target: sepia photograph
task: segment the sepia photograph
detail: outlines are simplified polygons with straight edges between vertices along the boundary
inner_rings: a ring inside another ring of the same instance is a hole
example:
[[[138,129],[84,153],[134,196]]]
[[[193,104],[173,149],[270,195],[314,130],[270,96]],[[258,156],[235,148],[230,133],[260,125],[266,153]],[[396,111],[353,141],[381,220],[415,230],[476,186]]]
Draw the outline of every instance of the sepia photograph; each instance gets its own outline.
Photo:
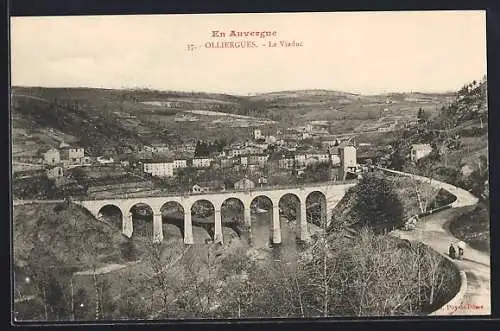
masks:
[[[303,319],[386,317],[491,316],[491,299],[486,22],[486,11],[377,11],[371,12],[339,12],[54,16],[10,17],[10,105],[12,226],[11,317],[13,323],[180,321]]]

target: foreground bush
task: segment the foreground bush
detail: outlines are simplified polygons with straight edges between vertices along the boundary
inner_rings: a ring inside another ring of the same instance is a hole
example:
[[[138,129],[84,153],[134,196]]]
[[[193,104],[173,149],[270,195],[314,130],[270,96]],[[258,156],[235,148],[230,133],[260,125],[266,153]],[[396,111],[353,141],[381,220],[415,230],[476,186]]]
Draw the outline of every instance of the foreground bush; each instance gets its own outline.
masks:
[[[358,228],[368,227],[377,233],[382,233],[402,226],[404,222],[404,209],[401,201],[392,182],[381,174],[374,173],[372,174],[365,174],[350,194],[353,200],[350,210],[348,211],[353,227]]]

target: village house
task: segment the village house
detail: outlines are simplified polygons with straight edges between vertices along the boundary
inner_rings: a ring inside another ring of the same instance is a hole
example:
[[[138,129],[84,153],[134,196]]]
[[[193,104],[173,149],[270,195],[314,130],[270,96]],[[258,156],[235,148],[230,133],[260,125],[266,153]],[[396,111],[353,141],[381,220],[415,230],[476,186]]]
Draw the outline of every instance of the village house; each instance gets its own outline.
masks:
[[[247,167],[248,165],[248,156],[241,156],[240,159],[240,165],[243,167]]]
[[[51,179],[55,179],[63,177],[63,171],[62,167],[58,166],[54,166],[56,167],[50,167],[46,169],[46,174],[47,178]]]
[[[245,148],[246,154],[250,155],[253,154],[260,154],[262,153],[264,149],[258,146],[248,146]]]
[[[295,141],[301,140],[302,136],[302,134],[300,133],[285,133],[287,134],[283,134],[282,138],[285,142],[292,143],[297,142]]]
[[[262,134],[261,130],[259,129],[255,129],[254,132],[254,140],[265,139],[265,138]]]
[[[202,182],[195,184],[192,188],[192,192],[195,193],[205,193],[215,191],[225,191],[226,189],[226,185],[222,181],[216,180],[211,180],[213,181]]]
[[[422,158],[430,154],[432,150],[432,147],[428,144],[413,144],[411,147],[410,157],[412,161],[417,161]]]
[[[210,192],[210,187],[203,186],[196,184],[192,187],[192,192],[195,193],[203,193]]]
[[[266,136],[265,141],[265,143],[269,144],[273,144],[277,143],[277,138],[274,136]]]
[[[228,157],[228,153],[229,149],[225,148],[222,151],[215,155],[218,157],[221,158],[226,158]]]
[[[220,162],[221,168],[231,168],[233,165],[235,160],[233,159],[221,159]]]
[[[254,188],[255,188],[255,183],[249,179],[248,178],[244,178],[234,183],[234,188],[237,190],[250,190]]]
[[[110,164],[114,163],[114,159],[111,157],[99,156],[101,157],[97,157],[97,162],[101,164]]]
[[[185,159],[177,159],[173,161],[173,168],[175,169],[186,168],[187,166],[187,160]]]
[[[167,145],[163,143],[155,143],[148,146],[144,146],[144,151],[148,152],[157,153],[164,153],[169,151],[169,149]]]
[[[84,157],[84,148],[79,147],[71,148],[72,147],[68,148],[62,149],[61,157],[68,160],[73,163],[80,163]]]
[[[250,175],[254,176],[262,173],[262,169],[261,168],[258,164],[248,164],[247,169],[248,174],[252,174]]]
[[[238,148],[234,148],[229,150],[228,155],[231,158],[236,157],[244,154],[246,150]]]
[[[258,179],[258,183],[261,187],[267,184],[268,182],[267,178],[263,176],[260,176]]]
[[[174,177],[174,161],[165,159],[167,160],[157,160],[145,161],[143,164],[144,173],[147,173],[154,177],[158,177],[162,178],[169,177]]]
[[[306,166],[309,165],[311,165],[323,163],[329,163],[330,159],[329,155],[325,153],[323,154],[306,154],[306,158],[305,162]]]
[[[307,158],[306,154],[296,154],[294,157],[297,165],[300,166],[302,166],[306,164],[306,158]]]
[[[290,153],[285,153],[287,154],[283,154],[282,158],[278,161],[279,165],[279,168],[284,169],[292,169],[295,163],[295,158],[294,154]]]
[[[213,159],[211,158],[196,158],[192,160],[192,166],[196,168],[209,168]]]
[[[59,150],[55,148],[51,148],[43,154],[43,160],[44,164],[51,165],[55,165],[59,164],[61,159]]]
[[[85,155],[84,154],[84,148],[76,147],[73,148],[68,146],[61,149],[61,158],[62,160],[66,160],[71,164],[83,164]]]
[[[330,157],[331,162],[332,166],[335,166],[340,165],[341,161],[340,156],[335,154],[331,154]]]
[[[413,120],[409,120],[405,122],[404,123],[404,127],[407,128],[415,126],[419,124],[418,119],[411,119]]]
[[[266,164],[268,159],[268,155],[264,154],[253,154],[248,156],[248,163],[250,164],[257,165],[262,168],[265,167]]]
[[[309,139],[313,136],[311,134],[307,132],[303,132],[301,136],[300,137],[301,140]]]

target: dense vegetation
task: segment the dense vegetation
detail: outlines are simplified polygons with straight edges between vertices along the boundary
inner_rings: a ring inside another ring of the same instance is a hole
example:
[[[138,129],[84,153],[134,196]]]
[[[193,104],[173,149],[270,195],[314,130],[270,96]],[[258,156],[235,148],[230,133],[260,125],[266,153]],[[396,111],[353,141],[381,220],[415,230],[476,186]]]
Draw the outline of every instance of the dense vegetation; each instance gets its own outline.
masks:
[[[77,207],[61,205],[46,210],[38,222],[46,227],[30,227],[29,207],[21,207],[15,216],[16,249],[15,260],[19,268],[32,277],[33,292],[38,299],[28,307],[20,304],[16,310],[23,312],[17,318],[47,320],[62,320],[196,318],[292,317],[409,315],[425,314],[445,303],[457,290],[457,275],[444,258],[423,246],[400,241],[385,235],[377,235],[382,225],[390,227],[402,220],[403,208],[399,206],[395,186],[375,174],[364,178],[356,194],[364,195],[378,193],[371,201],[372,205],[355,205],[344,217],[362,219],[358,233],[353,239],[344,238],[342,228],[347,225],[336,222],[330,232],[315,236],[312,243],[291,263],[282,259],[276,251],[260,251],[248,247],[244,241],[231,241],[223,246],[198,244],[186,248],[180,243],[165,242],[161,247],[150,242],[147,237],[128,240],[111,235],[112,227],[99,223]],[[131,267],[105,275],[89,274],[87,281],[73,283],[72,273],[78,270],[95,268],[104,262],[122,263],[140,258],[144,261],[137,268]],[[31,234],[51,240],[31,241],[27,239]],[[73,232],[75,236],[58,236]],[[61,266],[55,272],[53,266]]]
[[[394,151],[391,157],[391,168],[417,174],[449,183],[467,190],[480,199],[480,203],[474,211],[465,214],[454,221],[451,226],[452,232],[458,237],[481,250],[488,251],[490,234],[488,213],[489,197],[488,128],[487,81],[485,76],[481,81],[474,81],[462,87],[456,94],[456,98],[450,105],[441,108],[440,112],[436,116],[428,118],[420,112],[422,119],[416,128],[400,132],[398,137],[393,141]],[[416,162],[410,162],[408,158],[410,146],[415,143],[427,143],[433,148],[432,153]]]
[[[69,317],[70,287],[74,272],[95,268],[112,263],[118,263],[126,261],[126,257],[120,248],[125,240],[117,230],[109,225],[97,222],[87,211],[71,204],[61,203],[62,204],[26,205],[15,207],[13,216],[14,250],[15,272],[19,274],[24,274],[30,276],[30,284],[26,284],[22,281],[16,281],[16,299],[19,294],[25,295],[30,294],[36,297],[35,302],[27,302],[28,306],[20,305],[19,311],[29,314],[24,318],[33,319],[65,319]],[[82,296],[82,292],[75,289],[73,294],[77,298]],[[104,285],[96,283],[97,288]]]
[[[194,156],[197,157],[206,157],[216,152],[222,152],[227,143],[224,139],[220,140],[216,139],[212,142],[198,141],[196,142]]]
[[[129,146],[140,146],[147,141],[142,139],[133,131],[128,129],[121,125],[117,117],[109,111],[98,109],[88,104],[82,104],[78,101],[73,99],[67,100],[62,100],[55,97],[53,99],[45,100],[26,98],[18,98],[12,112],[21,115],[33,121],[37,125],[29,129],[38,130],[52,128],[76,137],[78,139],[81,146],[86,148],[89,152],[97,154],[102,154],[110,147],[118,147],[117,142],[121,141],[121,147]]]
[[[487,82],[484,78],[481,82],[474,81],[466,85],[457,92],[455,101],[446,107],[442,107],[438,115],[428,119],[420,113],[422,120],[417,127],[400,132],[393,142],[394,151],[391,158],[391,168],[430,177],[450,183],[470,191],[479,198],[486,200],[489,195],[487,184],[488,176],[488,139],[487,94]],[[408,160],[411,144],[424,143],[430,144],[433,150],[430,154],[414,163]]]
[[[453,219],[450,225],[450,230],[456,237],[469,243],[474,248],[489,253],[491,249],[490,246],[490,220],[489,209],[486,203],[480,203],[473,209]]]
[[[47,298],[42,301],[51,306],[51,297],[57,297],[57,313],[52,309],[48,316],[49,321],[56,318],[64,320],[128,319],[209,318],[296,317],[418,315],[428,313],[438,308],[456,293],[458,276],[445,259],[423,246],[403,243],[386,236],[378,236],[369,231],[362,231],[359,236],[350,241],[332,235],[318,240],[310,250],[293,265],[271,258],[256,260],[246,248],[236,248],[227,253],[222,252],[228,248],[190,246],[187,250],[171,252],[164,258],[165,252],[155,245],[151,245],[142,268],[148,270],[146,278],[135,272],[125,270],[116,275],[97,276],[96,285],[77,287],[73,300],[78,305],[72,310],[69,280],[55,273],[51,277],[53,285],[45,287]],[[44,320],[43,309],[36,318]],[[93,290],[95,286],[99,294],[96,298]],[[178,263],[175,254],[182,259]]]

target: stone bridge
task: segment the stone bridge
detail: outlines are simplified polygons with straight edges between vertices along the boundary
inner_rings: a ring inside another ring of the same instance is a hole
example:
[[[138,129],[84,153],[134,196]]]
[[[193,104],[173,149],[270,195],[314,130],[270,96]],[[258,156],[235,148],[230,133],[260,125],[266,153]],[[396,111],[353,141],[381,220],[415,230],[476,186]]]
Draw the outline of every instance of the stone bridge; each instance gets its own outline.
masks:
[[[267,198],[272,204],[272,242],[277,244],[281,242],[280,215],[279,202],[286,195],[296,196],[300,204],[297,220],[297,237],[306,241],[309,237],[306,213],[306,200],[313,192],[318,192],[324,197],[320,203],[322,222],[329,222],[331,215],[331,211],[343,197],[348,189],[356,184],[355,180],[348,182],[335,182],[306,184],[299,187],[295,186],[286,186],[259,188],[243,191],[230,191],[181,194],[174,195],[103,199],[94,199],[74,201],[88,210],[97,218],[102,217],[102,208],[108,206],[115,206],[121,211],[122,219],[122,232],[126,237],[131,237],[134,230],[133,223],[132,207],[138,204],[148,205],[153,213],[153,231],[154,241],[159,242],[163,241],[162,207],[168,203],[175,203],[182,207],[184,214],[184,243],[193,245],[192,218],[192,207],[197,201],[206,200],[212,204],[215,212],[214,237],[214,242],[223,242],[221,208],[224,202],[230,199],[238,199],[242,204],[245,225],[250,226],[251,222],[251,205],[254,200],[259,197]]]

